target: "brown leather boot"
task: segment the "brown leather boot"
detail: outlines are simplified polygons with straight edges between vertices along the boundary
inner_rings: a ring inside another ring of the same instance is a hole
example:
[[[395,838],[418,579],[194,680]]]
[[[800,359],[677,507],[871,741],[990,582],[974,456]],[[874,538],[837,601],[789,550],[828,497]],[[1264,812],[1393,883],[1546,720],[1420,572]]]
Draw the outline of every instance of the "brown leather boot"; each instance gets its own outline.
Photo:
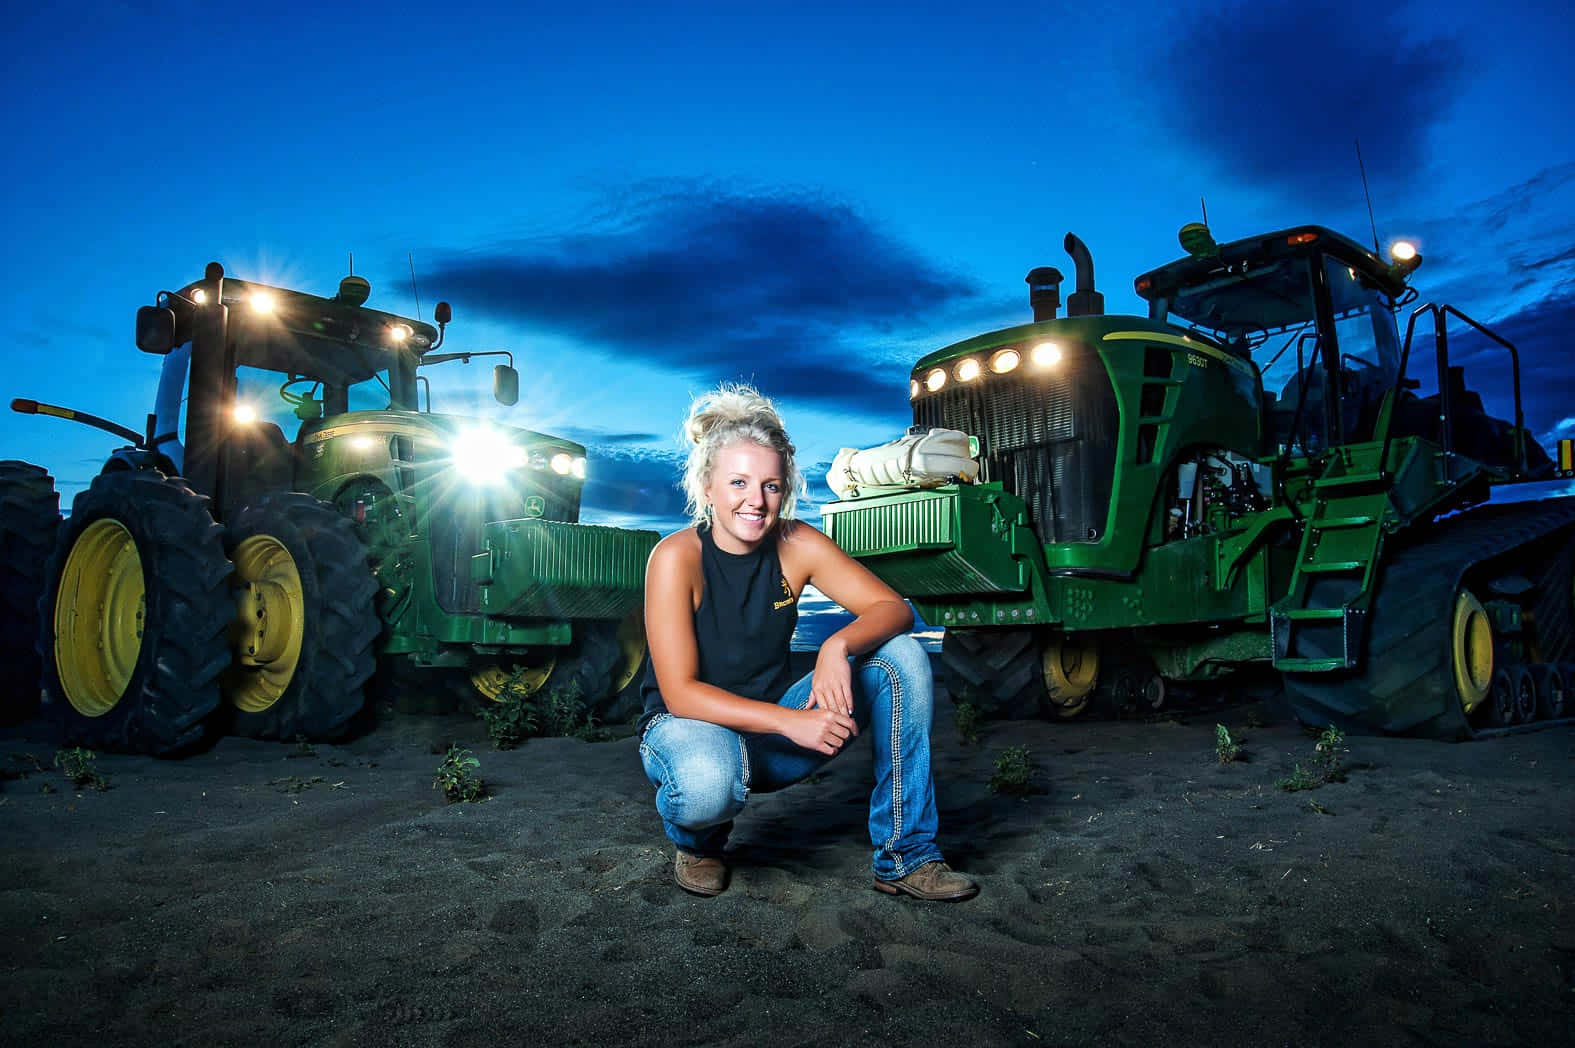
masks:
[[[730,871],[721,858],[698,856],[679,849],[675,851],[674,874],[676,883],[685,890],[694,894],[708,897],[719,895],[728,888]]]
[[[954,871],[943,861],[936,860],[924,864],[903,878],[891,881],[875,880],[872,884],[877,890],[890,895],[906,894],[923,901],[959,901],[974,897],[979,891],[979,885],[970,878]]]

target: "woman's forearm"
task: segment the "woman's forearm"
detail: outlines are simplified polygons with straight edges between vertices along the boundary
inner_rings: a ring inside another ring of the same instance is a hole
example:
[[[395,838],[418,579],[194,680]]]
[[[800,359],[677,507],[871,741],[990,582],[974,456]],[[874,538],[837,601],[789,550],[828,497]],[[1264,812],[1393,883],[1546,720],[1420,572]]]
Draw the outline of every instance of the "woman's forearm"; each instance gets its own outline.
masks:
[[[873,650],[892,638],[907,632],[913,627],[913,616],[910,606],[904,601],[877,601],[850,622],[827,638],[822,647],[829,645],[842,648],[843,655],[854,656]]]
[[[741,732],[783,734],[788,717],[794,712],[776,704],[743,697],[716,686],[692,680],[683,682],[672,689],[670,694],[665,688],[662,693],[667,710],[676,716],[709,722]]]

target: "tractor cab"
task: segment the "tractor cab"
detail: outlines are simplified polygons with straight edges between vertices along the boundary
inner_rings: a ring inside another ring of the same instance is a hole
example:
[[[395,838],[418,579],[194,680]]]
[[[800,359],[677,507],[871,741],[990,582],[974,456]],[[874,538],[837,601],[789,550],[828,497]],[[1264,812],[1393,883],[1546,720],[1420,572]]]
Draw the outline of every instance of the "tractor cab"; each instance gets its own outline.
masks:
[[[302,442],[330,420],[353,411],[419,412],[418,365],[479,354],[434,354],[452,313],[446,302],[436,307],[436,326],[364,306],[371,287],[363,277],[348,276],[332,299],[227,277],[215,262],[204,279],[159,296],[157,305],[139,310],[137,344],[142,350],[165,355],[149,440],[161,468],[187,477],[198,489],[213,496],[220,513],[244,504],[257,493],[292,489]],[[495,395],[505,404],[517,399],[517,375],[509,365],[495,368]]]
[[[1401,357],[1393,310],[1413,294],[1404,281],[1416,262],[1387,265],[1358,243],[1322,227],[1306,226],[1218,245],[1203,225],[1184,226],[1181,239],[1190,256],[1138,277],[1134,287],[1149,302],[1151,318],[1193,331],[1252,361],[1262,378],[1265,454],[1294,449],[1309,456],[1330,447],[1374,439],[1380,408],[1399,372]]]

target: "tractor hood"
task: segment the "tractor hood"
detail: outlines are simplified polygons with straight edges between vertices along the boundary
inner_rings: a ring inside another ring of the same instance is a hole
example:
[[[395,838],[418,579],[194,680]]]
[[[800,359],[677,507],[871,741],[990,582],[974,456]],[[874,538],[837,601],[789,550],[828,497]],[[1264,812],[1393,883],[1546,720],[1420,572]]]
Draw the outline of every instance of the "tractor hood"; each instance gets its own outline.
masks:
[[[440,465],[453,468],[464,480],[483,486],[502,483],[507,477],[529,473],[556,480],[555,486],[579,486],[585,475],[585,447],[575,442],[524,429],[461,416],[383,410],[353,412],[306,424],[299,439],[308,462],[322,457],[331,446],[342,461],[363,453],[371,461],[390,456],[418,465]],[[396,437],[410,442],[407,449],[390,448]]]

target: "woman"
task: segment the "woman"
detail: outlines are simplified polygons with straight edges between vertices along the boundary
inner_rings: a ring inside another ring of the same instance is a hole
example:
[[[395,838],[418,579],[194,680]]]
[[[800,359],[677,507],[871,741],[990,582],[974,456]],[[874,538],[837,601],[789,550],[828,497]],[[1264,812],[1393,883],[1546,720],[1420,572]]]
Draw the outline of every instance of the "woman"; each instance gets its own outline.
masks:
[[[750,387],[729,385],[695,401],[684,431],[692,445],[683,481],[694,526],[662,539],[651,555],[646,578],[645,619],[652,661],[643,684],[645,703],[640,752],[668,837],[676,844],[675,879],[687,892],[714,897],[726,889],[730,875],[723,854],[729,830],[751,791],[768,792],[801,780],[835,755],[861,730],[872,729],[876,784],[868,812],[876,890],[928,900],[961,900],[977,894],[977,884],[948,868],[934,840],[937,828],[929,749],[933,685],[927,655],[908,633],[912,612],[899,596],[812,526],[791,519],[796,495],[803,486],[788,436],[771,402]],[[810,583],[856,617],[822,644],[812,674],[793,682],[788,647],[797,621],[797,598]]]

